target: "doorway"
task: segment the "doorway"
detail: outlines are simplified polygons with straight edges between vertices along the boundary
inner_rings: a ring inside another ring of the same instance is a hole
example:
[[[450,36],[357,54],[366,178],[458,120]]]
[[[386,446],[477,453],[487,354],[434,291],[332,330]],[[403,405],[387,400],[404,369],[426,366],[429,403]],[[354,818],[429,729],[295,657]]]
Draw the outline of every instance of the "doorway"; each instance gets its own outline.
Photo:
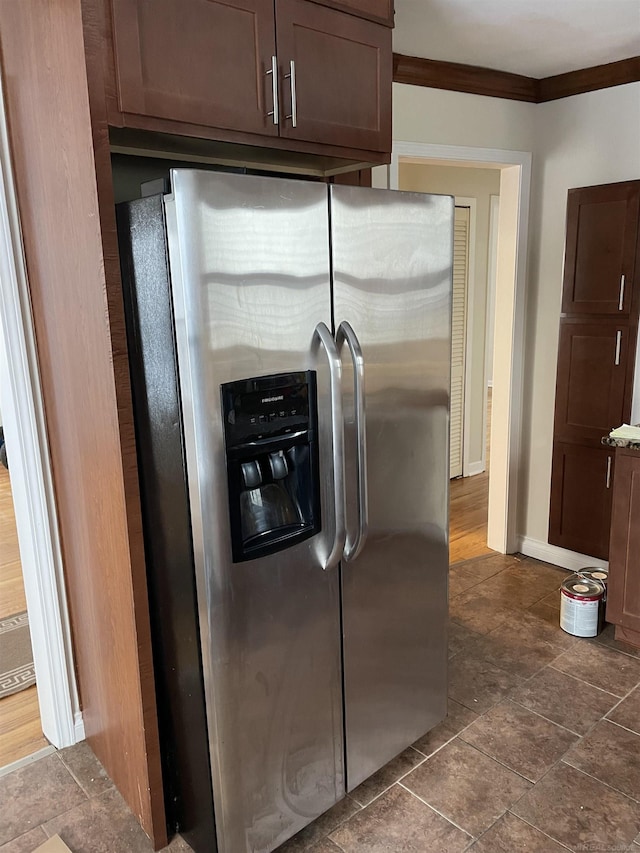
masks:
[[[468,148],[453,146],[398,142],[394,146],[391,166],[382,174],[374,174],[374,185],[380,186],[383,181],[392,188],[400,188],[400,164],[457,166],[497,170],[499,178],[500,209],[498,219],[498,247],[496,268],[495,327],[500,332],[495,335],[491,436],[492,455],[488,491],[487,547],[504,554],[517,551],[518,485],[521,446],[522,370],[524,351],[525,280],[531,167],[531,154],[527,152]],[[479,369],[484,370],[484,359]]]
[[[0,771],[5,767],[27,757],[49,745],[42,731],[32,654],[29,635],[28,617],[11,484],[10,471],[2,464],[0,468]]]

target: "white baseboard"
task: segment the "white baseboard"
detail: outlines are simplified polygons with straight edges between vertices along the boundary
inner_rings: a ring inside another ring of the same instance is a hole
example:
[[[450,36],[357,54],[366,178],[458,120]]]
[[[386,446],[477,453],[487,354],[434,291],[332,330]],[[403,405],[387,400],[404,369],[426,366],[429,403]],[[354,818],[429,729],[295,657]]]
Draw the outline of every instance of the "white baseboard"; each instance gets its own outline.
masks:
[[[588,567],[608,567],[608,562],[555,546],[545,542],[527,537],[518,536],[518,550],[525,555],[573,571]]]
[[[74,723],[74,728],[75,744],[85,740],[85,731],[84,724],[81,711],[77,711],[75,714]]]
[[[482,460],[478,460],[480,461],[470,463],[468,464],[466,472],[463,476],[474,476],[482,473],[486,470],[486,466]]]

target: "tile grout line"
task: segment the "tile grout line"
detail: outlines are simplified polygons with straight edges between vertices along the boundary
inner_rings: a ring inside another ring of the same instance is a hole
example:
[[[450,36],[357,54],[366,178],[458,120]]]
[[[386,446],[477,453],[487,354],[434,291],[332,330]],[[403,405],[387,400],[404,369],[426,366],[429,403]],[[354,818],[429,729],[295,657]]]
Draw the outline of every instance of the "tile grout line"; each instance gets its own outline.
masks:
[[[607,715],[611,713],[626,699],[633,693],[638,686],[636,683],[623,697],[616,697],[618,700],[606,713]],[[584,740],[595,728],[601,720],[606,720],[610,722],[614,722],[610,720],[606,715],[603,715],[591,725],[585,733],[585,734],[581,736]],[[610,695],[615,696],[615,694],[608,694]],[[561,673],[563,671],[557,670]],[[587,685],[591,687],[594,685]],[[606,690],[602,692],[607,692]],[[585,775],[590,775],[589,773]],[[596,778],[595,776],[591,778]],[[579,680],[581,679],[576,679]],[[598,689],[600,688],[595,688]]]
[[[574,770],[593,780],[624,797],[631,802],[636,804],[640,804],[640,800],[633,797],[617,788],[585,771],[567,762],[563,758],[557,763],[562,763]]]
[[[489,755],[479,747],[473,744],[468,744],[477,749],[485,755],[505,767],[512,772],[513,772],[520,776],[527,781],[531,782],[533,787],[534,787],[546,777],[550,771],[562,763],[578,771],[611,789],[623,795],[633,802],[639,802],[624,792],[586,772],[564,760],[568,753],[580,744],[593,730],[601,721],[606,720],[609,722],[614,722],[609,720],[603,715],[592,724],[584,735],[578,735],[579,740],[571,746],[558,758],[553,762],[540,778],[536,781],[531,780],[518,771],[505,764],[494,756]],[[610,713],[636,689],[637,685],[635,685],[625,696],[620,698],[618,702],[606,713]],[[511,808],[519,802],[528,792],[526,792],[512,804]],[[547,718],[543,717],[543,715],[537,715],[546,720]],[[569,731],[571,730],[565,729]]]
[[[466,745],[476,750],[486,757],[498,764],[505,769],[521,778],[533,787],[537,783],[527,777],[522,773],[509,766],[499,759],[494,756],[487,753],[481,747],[463,740]],[[554,762],[554,766],[558,762]],[[549,771],[545,771],[545,775]]]
[[[522,821],[524,823],[551,840],[556,843],[563,848],[567,850],[571,851],[571,848],[567,847],[565,843],[560,841],[542,830],[542,829],[528,820],[512,812],[509,808],[507,811],[515,818]]]
[[[426,756],[418,750],[414,750],[415,752],[424,757],[420,761],[409,770],[391,783],[364,805],[360,804],[358,800],[354,800],[359,804],[361,809],[365,809],[374,802],[390,790],[394,785],[399,783],[403,779],[419,767],[423,765],[429,758],[431,756]]]
[[[604,629],[600,635],[593,638],[589,638],[600,647],[608,649],[611,651],[616,652],[634,660],[640,662],[640,654],[636,654],[619,649],[602,641],[597,638],[604,633]],[[640,649],[637,649],[637,652],[640,652]],[[607,624],[615,624],[613,623],[604,623]],[[614,638],[614,642],[619,642],[621,641],[615,641]]]
[[[68,772],[81,789],[88,799],[93,799],[92,795],[87,791],[82,783],[75,773],[66,763],[59,751],[58,756],[63,765]],[[112,782],[111,787],[114,787]]]
[[[578,681],[591,687],[613,696],[618,699],[622,699],[627,697],[629,693],[636,689],[640,684],[640,680],[634,684],[630,691],[629,691],[622,696],[603,689],[585,680],[559,669],[552,664],[556,662],[549,664],[549,667]],[[640,663],[639,659],[629,658],[633,660],[637,660]]]
[[[51,821],[58,821],[66,815],[78,808],[85,807],[89,803],[102,798],[116,790],[114,785],[112,787],[92,798],[88,796],[85,801],[77,804],[63,811],[47,820],[45,823],[38,824],[44,831],[48,838],[52,837],[45,825]]]
[[[399,783],[429,760],[453,741],[463,732],[476,722],[475,720],[465,726],[458,732],[454,734],[444,743],[428,755],[419,750],[412,745],[407,747],[423,757],[420,761],[379,793],[364,805],[360,804],[353,796],[353,792],[349,795],[362,809],[366,808],[385,793],[389,791],[394,785]]]
[[[516,705],[550,723],[579,738],[584,737],[581,733],[570,729],[566,726],[553,720],[541,713],[527,706],[516,700],[509,697],[506,697],[504,701],[509,701]],[[600,717],[599,720],[604,718]]]
[[[613,697],[617,699],[620,698],[618,695],[585,681],[577,676],[559,669],[553,666],[553,664],[555,661],[547,665],[551,668],[558,672],[591,688],[599,691]],[[571,649],[567,649],[566,651],[571,651]]]
[[[629,728],[613,720],[606,716],[601,718],[600,722],[604,721],[616,726],[628,732],[636,735],[640,737],[640,732]],[[614,707],[618,707],[617,705]]]
[[[466,830],[449,817],[444,814],[437,809],[413,791],[405,786],[399,781],[397,784],[410,795],[419,801],[452,825],[469,837],[471,842],[476,841],[476,836]]]

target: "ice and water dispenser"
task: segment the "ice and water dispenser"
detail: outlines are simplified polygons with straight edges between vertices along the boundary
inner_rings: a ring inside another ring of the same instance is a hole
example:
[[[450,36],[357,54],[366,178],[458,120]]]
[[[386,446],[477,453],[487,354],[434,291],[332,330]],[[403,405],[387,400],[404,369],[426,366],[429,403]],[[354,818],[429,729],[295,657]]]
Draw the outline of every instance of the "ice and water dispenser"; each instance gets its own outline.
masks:
[[[241,562],[257,558],[284,549],[317,533],[321,528],[318,470],[316,378],[314,370],[238,380],[221,385],[229,495],[229,506],[233,562]]]

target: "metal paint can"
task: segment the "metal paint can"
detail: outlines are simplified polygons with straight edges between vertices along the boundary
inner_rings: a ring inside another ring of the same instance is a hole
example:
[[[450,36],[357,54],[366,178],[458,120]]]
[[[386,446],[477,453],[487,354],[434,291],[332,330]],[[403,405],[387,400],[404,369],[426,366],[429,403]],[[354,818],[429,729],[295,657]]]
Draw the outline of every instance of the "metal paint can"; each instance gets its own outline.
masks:
[[[577,574],[585,578],[596,581],[603,585],[605,589],[603,599],[606,603],[606,596],[608,580],[608,569],[596,567],[587,567],[578,571]]]
[[[597,567],[587,567],[576,572],[581,576],[600,583],[604,586],[604,593],[600,605],[600,631],[604,628],[606,616],[607,588],[608,584],[608,569]]]
[[[577,574],[569,577],[561,585],[560,627],[566,632],[574,636],[583,637],[595,637],[601,631],[603,611],[602,604],[605,588],[601,582]]]

